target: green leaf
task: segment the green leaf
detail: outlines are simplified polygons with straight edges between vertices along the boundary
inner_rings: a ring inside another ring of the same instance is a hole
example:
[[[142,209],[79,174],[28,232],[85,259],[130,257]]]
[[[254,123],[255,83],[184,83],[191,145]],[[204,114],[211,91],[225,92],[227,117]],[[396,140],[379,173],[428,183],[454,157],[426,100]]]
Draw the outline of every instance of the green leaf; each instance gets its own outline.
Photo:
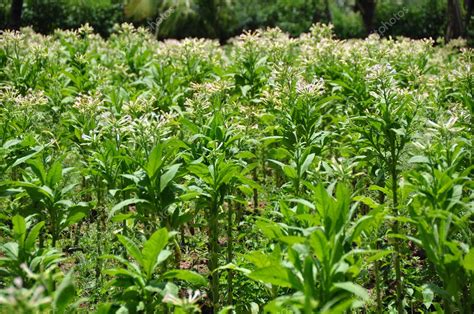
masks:
[[[140,274],[127,269],[121,268],[113,268],[111,269],[107,269],[103,271],[103,273],[108,275],[115,276],[120,276],[129,277],[137,280],[144,283],[143,278],[141,278]]]
[[[306,158],[302,166],[301,167],[300,176],[304,174],[309,168],[313,161],[315,157],[315,155],[314,153],[310,153]]]
[[[163,192],[164,190],[172,180],[173,180],[177,173],[181,165],[182,164],[177,164],[173,165],[161,176],[160,181],[160,192]]]
[[[137,245],[130,239],[122,235],[117,235],[118,240],[119,240],[126,249],[128,254],[132,256],[140,265],[143,265],[143,259],[144,259]]]
[[[143,268],[149,280],[157,264],[158,257],[161,251],[164,249],[168,242],[168,232],[166,228],[162,228],[154,233],[152,235],[145,243],[142,250],[143,262]]]
[[[366,262],[369,263],[376,261],[379,261],[384,257],[388,255],[393,253],[393,251],[389,250],[383,250],[377,251],[379,250],[375,250],[372,252],[376,253],[367,258]]]
[[[434,297],[434,293],[432,289],[429,286],[425,285],[424,284],[422,293],[423,295],[423,305],[424,305],[426,309],[429,309],[431,307]]]
[[[464,268],[469,271],[474,272],[474,250],[472,249],[470,249],[468,253],[465,256],[463,262]]]
[[[293,199],[288,199],[289,202],[293,202],[301,204],[311,209],[315,210],[316,208],[314,204],[304,199],[298,198],[291,198]]]
[[[352,282],[341,282],[339,283],[334,283],[334,286],[352,293],[357,296],[364,300],[368,300],[369,299],[369,295],[366,289],[363,288],[363,287]]]
[[[271,265],[271,266],[260,268],[250,273],[248,277],[254,280],[274,285],[291,288],[292,286],[287,272],[288,270],[283,267],[279,265]]]
[[[270,239],[277,239],[283,236],[284,235],[281,229],[281,227],[274,222],[265,220],[263,219],[259,219],[255,223],[260,230],[261,230],[264,235]]]
[[[113,308],[113,304],[111,303],[100,303],[98,306],[96,311],[95,314],[105,314],[114,313]]]
[[[287,165],[284,165],[282,168],[282,169],[286,176],[290,178],[290,179],[294,179],[298,178],[298,174],[295,168],[292,167]]]
[[[11,166],[12,168],[25,162],[26,161],[27,161],[39,153],[42,149],[42,148],[32,153],[20,158],[16,159],[14,163]]]
[[[119,214],[114,216],[111,220],[113,222],[121,222],[128,219],[132,218],[136,216],[136,214],[130,213],[126,214]]]
[[[357,196],[353,198],[354,200],[362,203],[366,205],[370,208],[373,209],[377,208],[381,205],[372,199],[372,198],[364,196]]]
[[[24,246],[25,250],[29,251],[33,248],[37,238],[38,238],[40,230],[45,225],[45,221],[41,221],[32,228],[28,234],[28,235],[26,238]]]
[[[410,163],[429,163],[429,159],[425,156],[414,156],[407,161]]]
[[[55,310],[54,312],[59,314],[66,313],[67,308],[75,297],[75,289],[73,285],[72,276],[71,272],[64,277],[64,278],[59,286],[56,290],[53,302],[53,306]]]
[[[50,187],[53,187],[62,180],[62,166],[60,161],[56,160],[52,165],[47,174],[46,180],[46,184]]]
[[[9,149],[9,148],[18,144],[21,143],[21,140],[17,139],[12,139],[7,141],[3,144],[2,148],[5,149]]]
[[[194,285],[201,286],[207,285],[207,281],[204,277],[197,273],[191,271],[185,270],[172,270],[167,272],[160,278],[164,279],[168,279],[173,278],[183,280],[188,282]]]
[[[37,159],[32,159],[34,160],[28,160],[27,164],[31,167],[32,170],[35,174],[40,180],[42,184],[46,184],[46,176],[47,176],[45,168],[41,160]]]
[[[25,220],[22,216],[18,215],[16,215],[12,217],[13,230],[15,239],[21,241],[19,242],[23,242],[26,232],[26,224]]]
[[[9,242],[0,247],[0,249],[4,252],[7,257],[14,260],[18,259],[19,253],[19,248],[18,243],[14,242]]]
[[[68,215],[64,222],[63,227],[68,227],[78,222],[82,219],[87,216],[89,212],[89,208],[84,206],[74,206],[69,209]]]
[[[148,158],[148,161],[145,167],[145,170],[150,178],[154,178],[158,173],[158,171],[161,167],[163,162],[162,158],[163,156],[163,149],[161,144],[157,144],[152,150]]]
[[[134,204],[141,203],[147,203],[148,201],[144,199],[132,198],[133,199],[129,199],[122,201],[114,206],[110,211],[108,217],[108,219],[112,218],[115,214],[115,212],[116,212],[124,207]]]
[[[203,178],[208,176],[209,174],[209,169],[205,165],[201,163],[196,163],[198,164],[192,164],[188,166],[188,171],[197,176],[198,177]]]

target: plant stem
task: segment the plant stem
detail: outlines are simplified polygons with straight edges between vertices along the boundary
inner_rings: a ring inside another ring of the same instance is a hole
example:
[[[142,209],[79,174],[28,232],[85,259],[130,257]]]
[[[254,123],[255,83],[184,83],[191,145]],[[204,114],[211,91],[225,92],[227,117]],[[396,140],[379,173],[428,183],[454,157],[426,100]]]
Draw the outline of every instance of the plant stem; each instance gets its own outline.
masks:
[[[376,291],[377,312],[382,314],[382,306],[383,308],[382,299],[381,287],[380,276],[380,260],[376,260],[375,263],[375,271]],[[379,192],[379,201],[382,205],[385,201],[385,196],[383,192]],[[376,250],[380,249],[380,245],[378,240],[376,240]]]
[[[96,207],[97,211],[95,224],[96,222],[96,235],[97,251],[96,270],[95,268],[96,276],[96,287],[100,287],[101,281],[100,282],[101,268],[101,259],[99,258],[102,254],[101,241],[101,234],[100,221],[101,223],[100,213],[102,201],[101,184],[100,179],[98,179],[97,182],[97,205]]]
[[[233,257],[233,246],[232,227],[232,222],[233,214],[232,205],[229,203],[227,215],[227,264],[228,264],[232,263]],[[228,305],[232,305],[233,303],[233,271],[229,269],[228,272],[227,282],[228,302],[227,300]]]
[[[218,266],[218,207],[217,200],[213,200],[209,214],[209,221],[208,219],[209,226],[208,230],[210,259],[209,257],[209,270],[211,274],[211,297],[214,313],[218,313],[219,303],[219,275],[216,270]]]
[[[403,304],[403,289],[401,279],[400,253],[400,241],[397,239],[395,239],[395,246],[394,261],[396,281],[397,305],[398,313],[404,313]],[[392,187],[393,203],[393,214],[398,217],[398,191],[397,187],[398,183],[397,180],[398,174],[396,168],[396,162],[393,162],[391,166]],[[395,221],[393,227],[393,231],[395,234],[399,234],[399,225],[398,221]],[[394,154],[392,154],[392,158],[394,158]]]
[[[253,202],[255,212],[257,210],[258,210],[259,201],[258,200],[258,192],[256,188],[254,188],[253,191]],[[254,182],[256,182],[258,181],[257,168],[258,167],[255,167],[252,174]]]

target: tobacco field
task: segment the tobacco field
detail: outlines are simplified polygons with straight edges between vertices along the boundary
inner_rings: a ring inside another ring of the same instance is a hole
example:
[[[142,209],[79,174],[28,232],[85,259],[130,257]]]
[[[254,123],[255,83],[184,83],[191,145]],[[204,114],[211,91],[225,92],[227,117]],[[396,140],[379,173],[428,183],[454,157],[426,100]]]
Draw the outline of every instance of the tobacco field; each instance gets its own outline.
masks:
[[[75,31],[58,31],[45,37],[30,30],[0,32],[0,313],[474,313],[474,142],[474,52],[456,40],[447,45],[432,40],[382,39],[375,34],[365,39],[337,40],[329,26],[318,24],[299,37],[292,37],[275,28],[242,34],[225,45],[203,39],[158,41],[144,29],[122,24],[105,40],[85,26]]]

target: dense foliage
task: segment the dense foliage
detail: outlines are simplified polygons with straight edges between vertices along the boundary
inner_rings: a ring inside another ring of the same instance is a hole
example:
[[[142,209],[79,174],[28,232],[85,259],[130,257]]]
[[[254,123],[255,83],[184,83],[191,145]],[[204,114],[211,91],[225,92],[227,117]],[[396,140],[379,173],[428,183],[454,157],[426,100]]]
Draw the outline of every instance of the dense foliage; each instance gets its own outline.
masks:
[[[0,313],[74,312],[121,313],[218,313],[283,313],[406,312],[471,313],[474,305],[473,213],[474,209],[473,153],[474,99],[473,51],[454,41],[448,46],[435,46],[432,40],[381,39],[375,34],[364,40],[335,40],[331,28],[320,24],[296,39],[276,29],[243,34],[224,47],[211,40],[156,41],[148,31],[123,24],[106,41],[86,26],[76,31],[58,31],[47,37],[24,28],[23,33],[4,32],[0,37]]]

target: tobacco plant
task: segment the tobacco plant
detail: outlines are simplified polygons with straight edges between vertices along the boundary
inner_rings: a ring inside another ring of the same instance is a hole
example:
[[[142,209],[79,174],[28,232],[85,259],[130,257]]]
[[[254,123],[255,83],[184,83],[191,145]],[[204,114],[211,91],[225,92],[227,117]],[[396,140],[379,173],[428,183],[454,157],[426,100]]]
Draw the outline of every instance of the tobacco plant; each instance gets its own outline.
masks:
[[[169,281],[175,279],[187,281],[196,285],[205,285],[205,280],[198,274],[185,270],[169,270],[159,275],[156,275],[156,270],[172,253],[165,248],[169,240],[169,234],[165,227],[152,234],[148,240],[143,243],[142,249],[132,240],[124,236],[117,235],[119,242],[123,245],[126,250],[128,255],[132,257],[133,261],[114,255],[106,255],[102,258],[112,259],[118,262],[122,266],[104,270],[104,274],[108,275],[113,277],[106,286],[112,288],[111,293],[116,304],[129,311],[135,312],[154,313],[158,310],[159,305],[163,303],[163,299],[170,295],[177,295],[178,287]]]

